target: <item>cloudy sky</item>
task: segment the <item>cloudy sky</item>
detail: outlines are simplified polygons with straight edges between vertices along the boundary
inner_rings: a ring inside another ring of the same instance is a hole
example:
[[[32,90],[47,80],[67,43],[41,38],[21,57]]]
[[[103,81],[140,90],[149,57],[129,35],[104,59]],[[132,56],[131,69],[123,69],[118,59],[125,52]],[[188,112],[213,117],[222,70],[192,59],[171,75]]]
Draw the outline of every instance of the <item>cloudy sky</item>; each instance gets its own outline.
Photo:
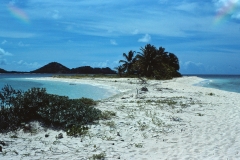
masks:
[[[240,0],[50,0],[1,0],[0,11],[0,68],[7,70],[28,71],[36,69],[53,61],[58,62],[70,68],[88,65],[94,67],[108,67],[113,68],[119,65],[119,60],[123,59],[122,54],[126,53],[130,50],[140,51],[140,48],[149,43],[157,47],[163,46],[167,51],[174,53],[179,58],[180,64],[180,72],[184,74],[240,74]]]

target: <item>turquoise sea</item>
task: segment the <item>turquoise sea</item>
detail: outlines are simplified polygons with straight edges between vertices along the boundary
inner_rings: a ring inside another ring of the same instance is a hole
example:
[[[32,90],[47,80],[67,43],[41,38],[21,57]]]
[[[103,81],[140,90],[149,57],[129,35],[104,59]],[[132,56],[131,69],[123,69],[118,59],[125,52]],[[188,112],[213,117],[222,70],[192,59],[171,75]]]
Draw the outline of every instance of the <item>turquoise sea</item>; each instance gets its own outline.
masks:
[[[191,76],[196,76],[204,79],[203,81],[194,85],[205,87],[218,89],[227,91],[240,93],[240,75],[193,75]]]
[[[69,83],[65,82],[49,81],[36,80],[30,79],[26,79],[29,78],[52,77],[52,74],[0,74],[0,89],[4,87],[7,84],[11,86],[15,89],[20,90],[18,89],[25,91],[33,87],[46,88],[47,92],[53,94],[68,96],[70,98],[79,98],[83,97],[90,98],[97,100],[107,98],[119,92],[113,90],[109,90],[105,88],[90,85],[82,84],[77,84],[77,83],[73,85]],[[186,76],[196,76],[204,79],[203,81],[194,85],[205,87],[218,89],[227,91],[240,93],[240,75],[183,75]]]
[[[104,99],[109,97],[118,92],[116,91],[107,89],[103,87],[100,87],[96,86],[77,83],[72,84],[67,82],[49,81],[48,81],[29,79],[27,78],[53,77],[52,76],[54,75],[50,74],[0,74],[0,89],[2,89],[5,85],[9,85],[16,90],[21,90],[25,91],[33,87],[42,88],[46,88],[47,92],[51,94],[63,95],[73,99],[84,97],[86,98],[90,98],[96,100]]]

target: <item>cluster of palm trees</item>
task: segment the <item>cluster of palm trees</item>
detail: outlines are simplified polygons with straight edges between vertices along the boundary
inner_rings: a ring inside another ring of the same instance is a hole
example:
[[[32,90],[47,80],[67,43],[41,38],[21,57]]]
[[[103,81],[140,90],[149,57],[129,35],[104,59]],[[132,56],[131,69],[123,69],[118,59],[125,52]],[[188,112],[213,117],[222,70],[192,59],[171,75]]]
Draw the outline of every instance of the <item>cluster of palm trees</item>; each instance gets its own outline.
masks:
[[[116,68],[120,76],[130,76],[134,75],[158,79],[170,79],[174,77],[179,77],[182,75],[178,72],[179,70],[179,62],[177,56],[172,53],[167,52],[166,53],[165,48],[161,47],[160,46],[158,50],[155,46],[148,44],[143,48],[143,47],[140,48],[141,52],[136,53],[135,51],[130,50],[128,54],[124,53],[123,54],[123,58],[124,56],[125,60],[120,60],[119,62],[121,65],[117,67]]]

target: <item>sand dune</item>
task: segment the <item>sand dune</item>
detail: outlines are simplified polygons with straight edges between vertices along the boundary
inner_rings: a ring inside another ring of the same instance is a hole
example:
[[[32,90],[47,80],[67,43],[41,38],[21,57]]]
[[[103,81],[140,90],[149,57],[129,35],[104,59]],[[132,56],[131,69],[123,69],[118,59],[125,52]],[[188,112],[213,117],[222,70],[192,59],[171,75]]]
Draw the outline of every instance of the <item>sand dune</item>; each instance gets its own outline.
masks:
[[[66,79],[44,78],[50,80],[55,80],[66,81],[70,83],[77,82],[103,86],[117,89],[122,92],[107,99],[100,101],[96,107],[104,111],[113,111],[117,115],[110,120],[100,121],[98,125],[92,125],[87,136],[77,138],[67,137],[65,132],[45,129],[35,122],[31,125],[35,125],[36,133],[25,133],[21,130],[14,133],[0,134],[0,140],[4,145],[0,143],[2,150],[0,153],[0,160],[19,159],[86,159],[100,157],[105,157],[105,159],[124,159],[128,160],[133,159],[146,160],[171,159],[169,160],[190,159],[240,159],[240,94],[195,86],[192,85],[203,80],[196,77],[184,77],[165,81],[147,80],[147,84],[143,84],[137,79],[132,79],[124,78],[118,79],[96,78],[92,79],[88,78],[82,79]],[[63,138],[57,140],[56,136],[60,133],[63,133]],[[146,87],[149,91],[141,91],[141,87]],[[49,137],[44,136],[49,133]],[[12,137],[17,135],[17,139]]]

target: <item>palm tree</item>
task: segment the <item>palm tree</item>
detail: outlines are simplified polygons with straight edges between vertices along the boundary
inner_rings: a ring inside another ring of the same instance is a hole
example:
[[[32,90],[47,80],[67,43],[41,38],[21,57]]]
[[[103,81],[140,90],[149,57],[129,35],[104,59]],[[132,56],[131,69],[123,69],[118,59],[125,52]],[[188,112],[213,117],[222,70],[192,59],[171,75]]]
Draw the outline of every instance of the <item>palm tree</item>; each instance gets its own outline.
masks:
[[[154,75],[154,70],[156,66],[157,68],[157,61],[158,63],[157,54],[157,49],[152,45],[148,44],[143,48],[141,48],[141,51],[143,52],[139,52],[136,56],[137,62],[139,69],[141,75],[148,77],[150,77]]]
[[[119,74],[120,78],[122,76],[123,70],[122,66],[121,65],[117,67],[114,68],[116,69],[118,74]]]
[[[143,48],[143,47],[140,48],[141,52],[138,52],[136,56],[134,58],[134,51],[129,51],[128,55],[124,53],[123,54],[126,60],[120,60],[119,63],[124,63],[116,69],[119,71],[122,71],[118,73],[126,72],[128,76],[129,75],[137,73],[139,77],[140,76],[153,77],[157,79],[169,79],[173,77],[178,77],[182,75],[178,72],[179,68],[179,62],[177,57],[172,53],[167,52],[166,53],[165,48],[161,47],[160,46],[158,50],[155,46],[148,44]]]
[[[169,53],[169,65],[174,68],[175,71],[178,71],[180,68],[179,64],[179,60],[178,60],[177,56],[172,53]]]
[[[158,57],[161,61],[161,63],[168,63],[169,55],[168,57],[168,52],[165,51],[165,48],[161,47],[160,46],[157,52],[158,52]]]
[[[128,75],[133,73],[133,65],[135,61],[134,55],[135,51],[130,50],[128,54],[128,55],[125,53],[123,53],[123,57],[127,60],[120,60],[119,63],[123,63],[121,69],[122,67],[122,71],[125,72],[125,70]]]

